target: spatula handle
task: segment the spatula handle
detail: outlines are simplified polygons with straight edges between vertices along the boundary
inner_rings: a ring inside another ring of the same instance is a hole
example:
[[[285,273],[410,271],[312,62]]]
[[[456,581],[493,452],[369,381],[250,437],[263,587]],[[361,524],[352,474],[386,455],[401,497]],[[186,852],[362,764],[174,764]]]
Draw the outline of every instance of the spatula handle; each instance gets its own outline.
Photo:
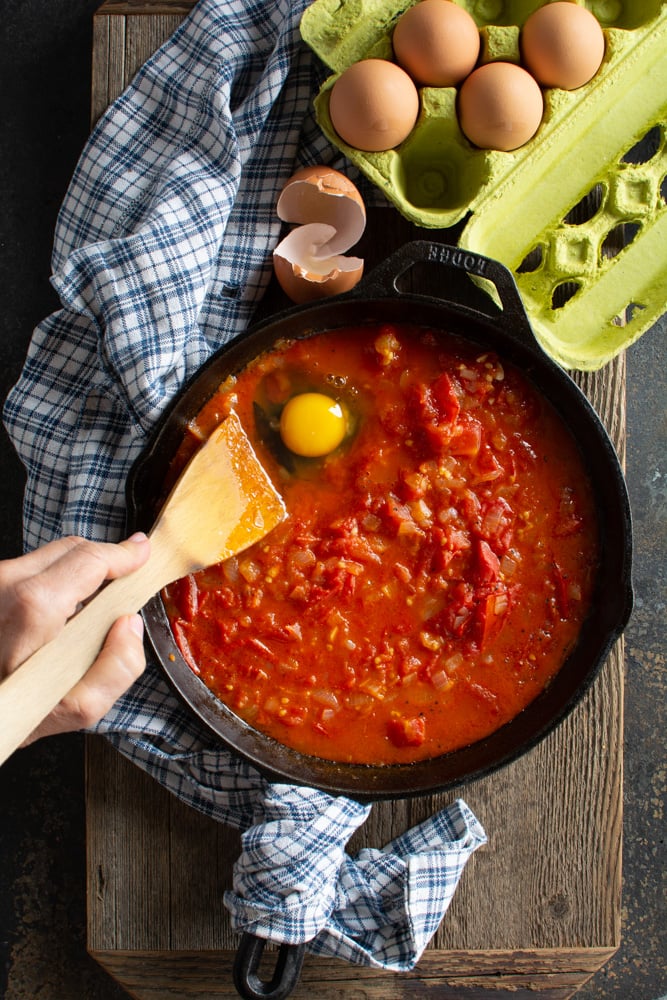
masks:
[[[110,582],[68,622],[58,636],[31,656],[0,684],[0,764],[5,761],[84,675],[97,657],[112,624],[121,616],[135,613],[172,578],[173,570],[160,547],[154,545],[148,561],[132,573]]]

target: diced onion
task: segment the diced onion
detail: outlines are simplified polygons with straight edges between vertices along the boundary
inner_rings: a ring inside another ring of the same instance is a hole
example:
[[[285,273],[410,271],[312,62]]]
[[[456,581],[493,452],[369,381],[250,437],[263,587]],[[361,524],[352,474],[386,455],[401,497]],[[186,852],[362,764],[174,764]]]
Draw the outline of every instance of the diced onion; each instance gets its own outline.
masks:
[[[258,563],[249,558],[239,562],[239,571],[242,577],[249,583],[255,583],[259,578],[262,571]]]
[[[319,688],[313,691],[312,694],[312,699],[331,708],[340,708],[339,700],[334,693],[326,689]]]
[[[315,554],[310,549],[300,549],[293,552],[290,556],[290,564],[295,567],[301,569],[311,568],[317,561]]]
[[[347,702],[350,707],[360,712],[369,712],[375,702],[372,696],[360,691],[358,692],[351,692],[347,698]]]
[[[422,498],[411,503],[410,506],[411,513],[416,523],[423,527],[431,526],[433,514],[431,509]]]
[[[496,617],[502,615],[506,612],[509,602],[507,593],[504,591],[495,596],[494,608]]]
[[[239,574],[239,564],[238,560],[234,555],[225,561],[222,567],[225,578],[230,584],[234,584],[238,582]]]
[[[464,660],[461,653],[455,653],[444,661],[443,665],[448,674],[454,674],[463,664]]]
[[[431,676],[431,682],[436,689],[440,691],[443,691],[453,686],[454,681],[444,669],[436,672]]]
[[[517,555],[511,551],[504,554],[500,562],[500,571],[505,578],[511,578],[517,570],[519,564],[519,560]]]
[[[419,635],[419,639],[420,643],[423,647],[432,651],[437,651],[442,647],[443,641],[441,637],[432,634],[422,630]]]
[[[380,358],[380,363],[386,366],[397,360],[400,351],[401,345],[399,341],[393,333],[382,333],[374,340],[374,347]]]

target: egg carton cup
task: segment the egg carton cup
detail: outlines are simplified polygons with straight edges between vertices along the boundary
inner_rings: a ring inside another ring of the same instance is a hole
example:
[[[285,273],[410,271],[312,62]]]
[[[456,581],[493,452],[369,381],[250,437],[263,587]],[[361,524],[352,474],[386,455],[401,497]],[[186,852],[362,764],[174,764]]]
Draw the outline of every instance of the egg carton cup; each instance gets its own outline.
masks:
[[[392,59],[391,35],[397,20],[412,3],[407,0],[316,0],[302,16],[301,37],[333,72],[314,100],[319,125],[330,140],[411,221],[420,227],[446,229],[464,222],[458,245],[498,259],[513,271],[536,336],[547,353],[567,369],[598,370],[654,324],[667,307],[667,5],[666,0],[596,0],[582,4],[600,21],[606,40],[604,61],[592,81],[577,90],[543,89],[546,110],[537,133],[527,144],[511,152],[478,149],[467,140],[458,126],[455,88],[421,88],[421,110],[413,132],[398,148],[378,153],[364,152],[344,144],[335,131],[328,113],[329,94],[340,73],[355,61],[371,57]],[[520,61],[519,32],[528,15],[545,4],[521,0],[458,0],[479,26],[482,42],[480,61]],[[640,161],[635,151],[641,141],[651,152]]]

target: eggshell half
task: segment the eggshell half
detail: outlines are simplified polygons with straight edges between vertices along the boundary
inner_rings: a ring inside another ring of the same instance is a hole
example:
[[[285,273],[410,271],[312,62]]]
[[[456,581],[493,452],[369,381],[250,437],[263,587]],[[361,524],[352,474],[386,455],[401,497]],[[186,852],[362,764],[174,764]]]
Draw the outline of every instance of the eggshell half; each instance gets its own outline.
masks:
[[[362,277],[364,262],[359,258],[323,253],[324,248],[328,246],[335,235],[333,227],[318,223],[313,223],[293,229],[275,249],[273,255],[273,265],[277,280],[290,299],[296,303],[303,303],[347,291],[354,287]]]
[[[327,246],[321,248],[322,255],[342,253],[354,245],[362,236],[366,222],[366,212],[363,200],[356,186],[345,175],[331,167],[318,165],[301,168],[285,183],[277,203],[277,215],[282,221],[302,225],[320,221],[334,228],[334,235]]]

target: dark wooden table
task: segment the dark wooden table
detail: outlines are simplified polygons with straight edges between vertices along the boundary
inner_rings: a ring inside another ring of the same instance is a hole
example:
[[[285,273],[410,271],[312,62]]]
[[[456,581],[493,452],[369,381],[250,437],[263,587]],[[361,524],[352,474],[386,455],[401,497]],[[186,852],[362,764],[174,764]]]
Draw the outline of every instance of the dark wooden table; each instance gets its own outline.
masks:
[[[363,846],[380,846],[460,795],[467,801],[488,832],[489,843],[470,860],[447,916],[415,972],[401,976],[356,968],[335,960],[307,958],[295,999],[315,996],[320,1000],[342,996],[392,998],[436,996],[441,1000],[506,996],[566,1000],[613,955],[619,945],[621,905],[623,645],[619,641],[586,698],[558,730],[525,757],[491,777],[464,785],[450,794],[376,805],[368,822],[349,845],[352,852]],[[236,995],[230,973],[236,942],[222,901],[239,848],[238,834],[193,812],[99,740],[89,739],[87,753],[88,948],[92,955],[135,998],[195,1000]],[[130,81],[137,68],[172,32],[193,4],[108,0],[97,13],[94,24],[92,113],[94,121]],[[625,451],[625,361],[621,356],[601,371],[578,378],[608,429],[622,459]],[[371,211],[362,255],[371,266],[380,246],[382,255],[423,232],[414,229],[390,207]],[[430,238],[447,240],[449,234],[428,232]]]

